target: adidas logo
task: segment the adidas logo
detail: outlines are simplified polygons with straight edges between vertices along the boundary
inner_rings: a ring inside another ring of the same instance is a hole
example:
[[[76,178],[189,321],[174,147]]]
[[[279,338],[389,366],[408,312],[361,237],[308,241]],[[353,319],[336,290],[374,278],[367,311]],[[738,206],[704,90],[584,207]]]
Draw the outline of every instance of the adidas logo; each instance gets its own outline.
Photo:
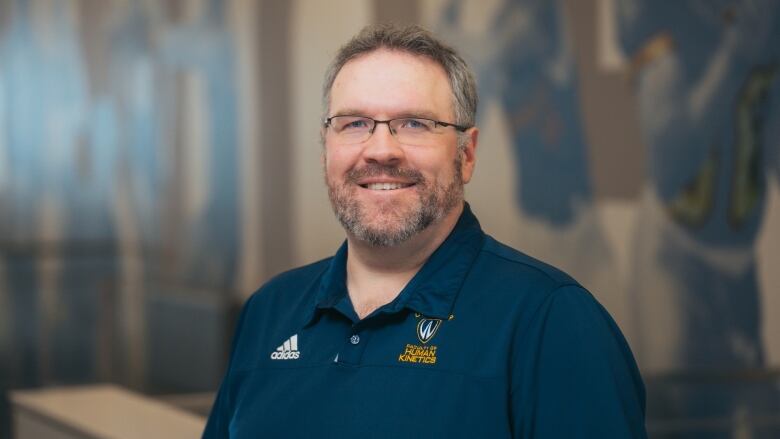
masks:
[[[273,352],[271,353],[270,358],[273,360],[294,360],[300,358],[300,353],[298,350],[298,336],[299,335],[295,334],[288,339]]]

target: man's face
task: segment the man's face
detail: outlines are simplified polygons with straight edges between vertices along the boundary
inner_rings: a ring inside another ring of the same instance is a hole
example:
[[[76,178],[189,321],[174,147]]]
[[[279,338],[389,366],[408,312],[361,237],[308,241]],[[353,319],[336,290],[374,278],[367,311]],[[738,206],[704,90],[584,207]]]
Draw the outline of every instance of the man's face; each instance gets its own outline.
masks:
[[[476,130],[470,131],[470,141],[463,152],[458,151],[456,130],[450,127],[443,129],[433,142],[419,146],[410,146],[399,143],[391,134],[386,124],[377,125],[369,140],[356,144],[340,144],[332,132],[326,132],[324,158],[326,180],[332,205],[339,220],[351,236],[375,246],[392,246],[406,241],[429,226],[437,223],[463,201],[463,184],[470,180],[473,168]],[[454,123],[451,89],[445,71],[433,61],[398,51],[378,50],[355,59],[344,65],[333,82],[329,115],[359,115],[381,120],[413,116]]]

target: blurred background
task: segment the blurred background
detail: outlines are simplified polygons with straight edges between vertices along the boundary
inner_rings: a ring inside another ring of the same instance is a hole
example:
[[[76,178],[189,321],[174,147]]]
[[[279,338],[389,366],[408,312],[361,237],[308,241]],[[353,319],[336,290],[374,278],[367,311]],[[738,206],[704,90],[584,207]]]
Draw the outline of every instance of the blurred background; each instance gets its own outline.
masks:
[[[486,231],[502,241],[570,272],[595,294],[622,327],[637,358],[648,390],[648,428],[652,437],[780,437],[780,24],[780,2],[773,0],[559,0],[291,0],[0,0],[0,438],[12,438],[10,392],[109,382],[205,416],[225,367],[237,309],[261,283],[283,270],[332,255],[344,236],[329,207],[319,159],[320,91],[324,69],[337,48],[369,22],[421,23],[461,50],[477,74],[480,92],[478,167],[466,195]]]

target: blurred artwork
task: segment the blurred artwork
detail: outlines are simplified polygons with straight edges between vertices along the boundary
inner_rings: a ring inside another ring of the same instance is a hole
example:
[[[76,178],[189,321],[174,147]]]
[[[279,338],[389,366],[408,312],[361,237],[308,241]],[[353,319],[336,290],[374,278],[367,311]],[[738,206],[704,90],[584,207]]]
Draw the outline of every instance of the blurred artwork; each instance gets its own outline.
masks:
[[[234,282],[238,239],[237,176],[238,132],[235,41],[226,16],[231,4],[222,0],[174,1],[112,0],[9,0],[0,6],[0,248],[4,338],[2,348],[15,353],[0,372],[0,387],[22,387],[113,380],[143,386],[147,357],[155,354],[144,346],[147,298],[161,293],[159,285],[196,285],[216,290],[230,288]],[[204,348],[218,355],[222,346]]]
[[[731,419],[777,412],[777,389],[770,379],[755,379],[766,366],[764,342],[761,336],[761,308],[756,256],[756,241],[765,208],[769,176],[780,171],[777,161],[780,137],[780,3],[772,0],[655,2],[647,0],[619,0],[616,15],[621,47],[631,61],[631,73],[637,93],[642,136],[649,151],[646,188],[641,201],[631,286],[632,320],[636,322],[634,348],[643,371],[661,378],[649,384],[649,411],[662,419]],[[778,430],[764,434],[754,429],[750,437],[777,437]],[[705,437],[732,437],[735,431],[725,430]],[[710,380],[697,380],[697,376],[711,376]]]
[[[432,27],[463,52],[477,72],[482,110],[498,102],[512,151],[518,239],[513,244],[571,273],[593,292],[613,314],[621,315],[621,297],[627,301],[629,310],[622,322],[648,384],[650,430],[662,437],[776,437],[777,428],[755,420],[778,409],[778,393],[767,365],[755,246],[766,206],[769,178],[780,173],[780,3],[769,1],[686,0],[682,2],[618,1],[613,13],[617,23],[620,49],[630,58],[643,140],[649,156],[643,192],[635,204],[636,220],[626,277],[616,276],[616,263],[596,212],[603,200],[595,195],[591,179],[568,2],[524,0],[437,0]],[[487,125],[482,113],[479,125]]]
[[[113,184],[108,177],[109,166],[98,172],[90,160],[97,155],[113,163],[117,149],[111,131],[114,127],[109,122],[100,129],[88,123],[93,111],[100,112],[99,107],[90,105],[86,67],[78,33],[74,26],[74,10],[69,3],[53,2],[45,15],[35,8],[33,2],[14,2],[5,6],[6,18],[0,38],[0,83],[4,121],[0,154],[5,162],[2,195],[2,240],[5,245],[5,301],[9,311],[9,329],[15,341],[17,356],[10,363],[13,384],[33,385],[42,374],[66,374],[78,379],[94,374],[93,362],[89,359],[97,342],[95,335],[98,302],[96,288],[76,288],[69,284],[80,281],[69,276],[72,259],[54,260],[50,254],[55,241],[64,241],[63,236],[70,236],[73,241],[104,244],[113,233],[114,222],[107,204]],[[41,364],[41,356],[57,361],[59,348],[75,352],[74,358],[62,358],[56,373]],[[111,251],[104,247],[98,251],[109,251],[105,272],[97,276],[111,278]],[[100,149],[94,148],[92,143],[98,135],[103,137]],[[53,298],[60,289],[68,292],[67,297]],[[36,242],[36,249],[24,246]]]
[[[504,116],[511,149],[515,208],[507,210],[521,218],[516,244],[524,251],[570,273],[594,293],[613,314],[622,315],[619,281],[595,206],[586,139],[583,130],[574,42],[564,1],[532,0],[505,0],[486,2],[473,0],[452,0],[444,3],[434,29],[462,51],[476,73],[482,109],[496,101]],[[485,114],[480,114],[480,126],[486,126]],[[474,13],[477,9],[484,16],[476,20]]]

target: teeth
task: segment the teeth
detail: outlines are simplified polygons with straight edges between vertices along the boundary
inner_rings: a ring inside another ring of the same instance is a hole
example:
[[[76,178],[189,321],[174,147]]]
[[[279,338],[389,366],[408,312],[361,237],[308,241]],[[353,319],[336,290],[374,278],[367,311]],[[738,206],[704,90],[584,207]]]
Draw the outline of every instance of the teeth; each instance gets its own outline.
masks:
[[[374,190],[392,190],[399,189],[405,187],[405,185],[400,183],[372,183],[365,186],[369,189]]]

